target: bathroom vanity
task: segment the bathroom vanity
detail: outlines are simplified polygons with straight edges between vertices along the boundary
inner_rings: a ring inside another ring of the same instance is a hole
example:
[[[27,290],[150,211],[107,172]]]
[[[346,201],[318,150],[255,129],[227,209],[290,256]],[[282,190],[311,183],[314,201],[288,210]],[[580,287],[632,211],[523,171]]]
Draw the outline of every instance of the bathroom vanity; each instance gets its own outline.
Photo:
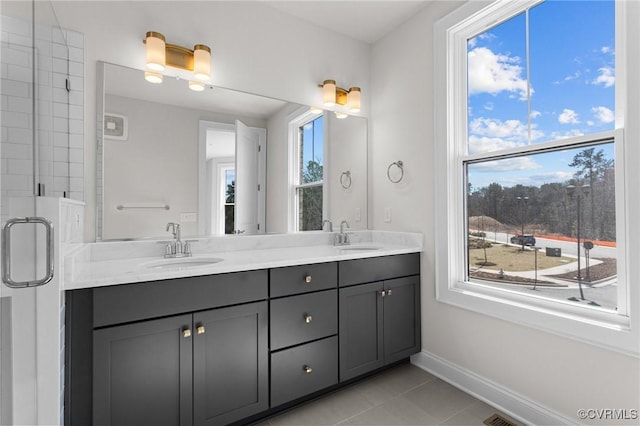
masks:
[[[80,268],[66,295],[66,424],[91,424],[217,425],[253,421],[339,387],[366,374],[407,358],[420,350],[420,311],[419,306],[420,245],[369,242],[342,249],[329,245],[286,247],[217,253],[223,260],[207,266],[189,267],[167,267],[150,275],[183,275],[143,282],[145,273],[129,274],[132,281],[109,284],[107,278],[92,284],[81,279],[92,276],[91,267]],[[234,255],[245,258],[246,270],[233,263]],[[289,250],[298,254],[287,259],[279,256]],[[114,271],[112,281],[123,281],[123,277]],[[105,260],[123,265],[134,260]],[[106,266],[93,262],[96,271]]]

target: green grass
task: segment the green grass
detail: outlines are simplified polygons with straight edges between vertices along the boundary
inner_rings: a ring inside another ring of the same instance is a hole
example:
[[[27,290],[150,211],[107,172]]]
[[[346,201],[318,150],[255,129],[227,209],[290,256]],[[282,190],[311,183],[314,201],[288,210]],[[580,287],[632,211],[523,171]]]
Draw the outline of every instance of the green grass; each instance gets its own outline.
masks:
[[[513,272],[535,270],[535,251],[525,246],[524,253],[519,246],[510,246],[503,244],[496,244],[494,243],[491,248],[486,248],[487,260],[491,265],[482,266],[485,260],[483,249],[469,249],[469,261],[471,267],[480,267],[493,270],[502,270]],[[537,260],[538,270],[545,269],[570,263],[576,259],[564,257],[547,257],[544,250],[540,250],[537,255]]]

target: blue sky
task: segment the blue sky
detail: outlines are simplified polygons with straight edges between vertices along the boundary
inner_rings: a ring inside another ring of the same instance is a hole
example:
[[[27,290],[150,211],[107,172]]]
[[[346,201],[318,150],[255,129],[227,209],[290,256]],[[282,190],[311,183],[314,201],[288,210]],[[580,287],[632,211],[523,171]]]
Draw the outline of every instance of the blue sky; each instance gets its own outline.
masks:
[[[529,11],[529,66],[527,70],[526,39],[526,19],[524,13],[485,32],[468,41],[468,65],[469,149],[470,153],[495,151],[502,149],[614,129],[615,54],[614,1],[545,1]],[[522,157],[496,163],[476,165],[470,170],[470,181],[475,189],[496,182],[508,187],[518,184],[538,186],[545,183],[567,181],[575,170],[567,166],[578,151],[563,151],[551,155]],[[613,143],[601,147],[609,159],[613,157]]]

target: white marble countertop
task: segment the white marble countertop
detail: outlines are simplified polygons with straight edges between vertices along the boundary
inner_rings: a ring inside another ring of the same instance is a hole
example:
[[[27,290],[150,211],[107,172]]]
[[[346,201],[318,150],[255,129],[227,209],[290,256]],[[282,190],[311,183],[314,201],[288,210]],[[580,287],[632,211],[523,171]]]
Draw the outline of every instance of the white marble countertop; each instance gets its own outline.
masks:
[[[343,248],[331,245],[333,234],[320,232],[307,234],[265,235],[230,238],[216,237],[199,240],[193,247],[194,256],[181,259],[162,259],[164,246],[155,241],[131,241],[81,244],[66,256],[64,264],[64,289],[69,290],[139,282],[271,268],[419,252],[423,250],[423,234],[376,231],[357,231],[352,234],[352,244]],[[214,258],[221,261],[209,263]],[[170,265],[175,262],[183,262],[177,265]]]

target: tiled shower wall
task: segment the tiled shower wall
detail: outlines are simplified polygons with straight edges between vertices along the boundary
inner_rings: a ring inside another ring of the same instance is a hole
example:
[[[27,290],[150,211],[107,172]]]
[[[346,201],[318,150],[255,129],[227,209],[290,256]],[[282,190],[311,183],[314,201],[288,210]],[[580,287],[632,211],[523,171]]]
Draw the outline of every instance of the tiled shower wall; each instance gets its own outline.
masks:
[[[1,16],[0,88],[1,98],[1,147],[0,151],[1,189],[3,197],[34,195],[36,183],[44,185],[44,196],[65,197],[81,201],[84,197],[83,163],[84,39],[82,34],[53,27],[39,25],[34,32],[29,22],[13,17]],[[6,218],[6,203],[2,203],[2,216]],[[36,52],[34,66],[33,48]],[[36,144],[34,150],[34,127]],[[34,124],[34,109],[36,119]]]

